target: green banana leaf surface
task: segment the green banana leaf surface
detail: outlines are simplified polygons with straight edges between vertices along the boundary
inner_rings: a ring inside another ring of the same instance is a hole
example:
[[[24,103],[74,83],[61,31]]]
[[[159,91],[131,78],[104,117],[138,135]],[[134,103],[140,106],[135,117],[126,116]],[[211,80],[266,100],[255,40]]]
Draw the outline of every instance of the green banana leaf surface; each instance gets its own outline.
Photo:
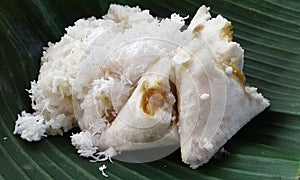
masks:
[[[85,1],[79,0],[0,0],[0,7],[0,118],[0,179],[99,179],[104,178],[98,168],[103,164],[107,166],[107,173],[110,179],[272,179],[299,179],[300,173],[300,4],[298,0],[281,1],[277,0],[217,0],[213,1],[203,0],[170,0],[158,1],[118,0],[114,1],[94,0]],[[245,50],[245,65],[244,69],[247,79],[247,83],[258,87],[260,92],[271,101],[271,106],[240,130],[225,146],[227,153],[218,158],[195,170],[191,169],[181,161],[179,149],[165,158],[154,162],[138,164],[115,161],[112,163],[91,163],[86,159],[79,157],[70,141],[71,131],[62,136],[49,137],[39,142],[27,143],[18,136],[12,134],[17,116],[24,109],[31,112],[31,102],[25,89],[30,89],[30,81],[37,79],[43,49],[49,41],[56,43],[65,32],[64,28],[72,25],[76,19],[94,16],[99,18],[105,14],[111,3],[134,6],[139,6],[144,9],[149,9],[153,15],[160,17],[168,17],[174,12],[184,16],[192,17],[200,5],[204,4],[210,7],[213,16],[221,14],[232,22],[234,29],[234,41],[238,42]]]

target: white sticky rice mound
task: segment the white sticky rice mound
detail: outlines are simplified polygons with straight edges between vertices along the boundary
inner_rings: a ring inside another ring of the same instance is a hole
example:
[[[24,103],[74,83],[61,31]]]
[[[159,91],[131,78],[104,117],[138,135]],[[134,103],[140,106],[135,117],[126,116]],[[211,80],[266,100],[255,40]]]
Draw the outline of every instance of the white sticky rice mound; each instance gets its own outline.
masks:
[[[148,68],[152,62],[158,58],[168,56],[171,58],[179,45],[186,45],[192,37],[191,33],[179,30],[185,24],[184,19],[178,15],[174,14],[169,18],[160,20],[150,15],[148,10],[143,11],[138,7],[131,8],[127,6],[111,5],[108,13],[101,19],[97,19],[93,17],[76,21],[74,26],[66,28],[66,33],[58,43],[49,43],[43,54],[41,61],[41,67],[39,76],[37,81],[31,82],[30,96],[32,100],[32,107],[35,114],[22,113],[16,122],[15,130],[15,134],[24,134],[17,124],[26,122],[31,123],[31,121],[23,121],[30,117],[35,118],[39,118],[43,125],[44,130],[39,133],[33,138],[27,137],[26,140],[31,141],[36,141],[41,139],[45,134],[50,135],[62,134],[74,127],[78,126],[78,122],[83,122],[81,128],[90,128],[93,123],[101,123],[93,121],[102,119],[103,124],[102,129],[106,127],[106,123],[118,113],[127,100],[131,92],[135,82]]]

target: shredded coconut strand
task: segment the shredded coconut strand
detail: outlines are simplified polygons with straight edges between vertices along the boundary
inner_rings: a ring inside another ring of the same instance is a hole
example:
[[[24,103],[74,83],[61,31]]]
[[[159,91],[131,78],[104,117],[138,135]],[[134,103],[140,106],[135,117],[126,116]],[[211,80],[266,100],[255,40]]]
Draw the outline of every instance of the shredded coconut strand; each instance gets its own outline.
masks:
[[[103,171],[108,168],[105,166],[107,165],[103,165],[99,167],[99,171],[101,171],[101,172],[104,177],[108,177],[108,175]]]
[[[92,156],[91,157],[95,160],[90,160],[90,162],[99,162],[108,160],[112,163],[114,162],[111,159],[111,157],[113,157],[117,155],[117,153],[113,147],[109,147],[108,149],[102,152],[99,152]]]

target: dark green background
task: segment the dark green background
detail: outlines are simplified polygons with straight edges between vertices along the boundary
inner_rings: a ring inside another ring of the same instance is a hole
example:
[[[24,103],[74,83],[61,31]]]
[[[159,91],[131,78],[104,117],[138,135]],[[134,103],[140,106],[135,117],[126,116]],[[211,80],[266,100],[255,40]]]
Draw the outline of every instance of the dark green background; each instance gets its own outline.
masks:
[[[100,17],[107,11],[109,4],[113,2],[150,9],[154,16],[167,17],[173,12],[192,17],[199,6],[205,4],[211,7],[211,11],[214,16],[220,14],[232,21],[234,28],[234,40],[240,43],[245,50],[245,73],[249,84],[256,85],[263,94],[271,100],[271,107],[244,127],[224,148],[230,153],[220,159],[212,160],[206,165],[196,170],[192,170],[181,162],[179,151],[159,161],[141,164],[132,164],[115,161],[113,164],[105,163],[108,167],[107,172],[111,179],[272,179],[294,179],[299,176],[300,162],[300,4],[298,0],[283,1],[279,0],[250,1],[240,0],[236,1],[232,0],[201,1],[181,0],[147,1],[127,0],[111,1],[89,0],[0,0],[0,41],[1,45],[0,60],[0,179],[95,179],[104,178],[97,168],[103,163],[89,163],[86,159],[79,157],[70,143],[69,133],[62,137],[51,137],[35,143],[29,143],[21,140],[19,136],[12,135],[17,114],[24,109],[30,111],[30,100],[27,93],[24,89],[30,88],[30,81],[37,78],[42,51],[42,47],[46,46],[48,41],[57,42],[64,33],[64,28],[73,24],[74,21],[80,18],[93,16]]]

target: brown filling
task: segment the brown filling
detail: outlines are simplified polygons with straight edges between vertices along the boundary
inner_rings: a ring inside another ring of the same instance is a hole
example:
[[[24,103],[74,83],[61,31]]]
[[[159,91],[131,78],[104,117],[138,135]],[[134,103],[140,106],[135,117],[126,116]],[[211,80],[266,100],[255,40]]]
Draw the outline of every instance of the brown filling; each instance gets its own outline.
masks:
[[[144,82],[142,86],[142,90],[144,91],[142,98],[141,105],[144,112],[149,115],[154,115],[156,111],[164,106],[168,101],[167,92],[163,91],[162,87],[159,81],[155,86],[149,88],[148,86],[149,86],[148,82]]]
[[[200,36],[202,31],[204,28],[204,26],[203,25],[199,25],[195,27],[193,31],[193,32],[198,38]]]
[[[225,71],[226,66],[228,66],[232,67],[233,70],[232,75],[232,76],[244,86],[246,85],[246,78],[243,73],[240,69],[239,67],[238,67],[234,64],[230,62],[221,62],[222,69]]]
[[[221,39],[225,39],[225,38],[229,41],[227,42],[231,42],[233,38],[232,37],[232,27],[231,22],[227,22],[223,28],[221,29],[220,33],[220,37]]]

